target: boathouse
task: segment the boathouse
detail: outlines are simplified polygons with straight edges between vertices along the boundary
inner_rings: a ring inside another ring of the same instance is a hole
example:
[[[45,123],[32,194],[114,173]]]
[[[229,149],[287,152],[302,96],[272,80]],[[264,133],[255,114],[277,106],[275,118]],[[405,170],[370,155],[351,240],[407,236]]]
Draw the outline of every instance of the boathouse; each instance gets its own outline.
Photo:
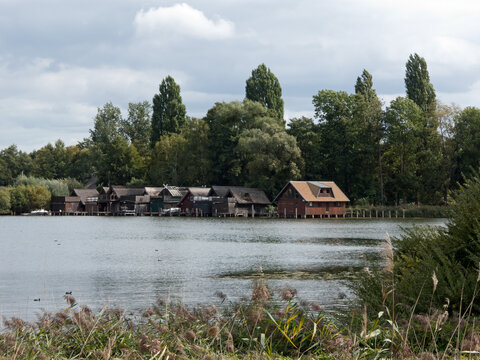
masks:
[[[113,185],[109,187],[103,187],[98,198],[98,206],[100,211],[117,215],[133,214],[138,213],[136,210],[136,203],[141,204],[145,203],[144,193],[145,191],[143,187],[135,187],[115,186]],[[150,201],[148,198],[147,207]]]
[[[55,214],[73,214],[79,212],[80,206],[80,198],[77,196],[51,196],[51,211]]]
[[[71,196],[52,196],[51,201],[51,209],[53,213],[58,214],[70,214],[87,213],[91,214],[97,211],[98,190],[94,189],[73,189]]]
[[[212,199],[212,212],[214,216],[263,216],[267,215],[267,206],[271,205],[271,203],[266,195],[262,190],[254,188],[222,186],[212,186],[209,195]]]
[[[158,193],[157,195],[152,195],[150,198],[150,208],[151,212],[164,212],[173,208],[177,208],[179,203],[187,192],[187,188],[183,188],[174,186],[165,185]]]
[[[187,215],[208,216],[212,214],[211,207],[211,200],[209,197],[210,188],[204,187],[188,187],[187,191],[178,204],[181,210],[181,212]]]
[[[289,181],[273,201],[278,203],[278,213],[280,217],[316,217],[345,216],[346,206],[350,201],[347,197],[333,181]]]
[[[79,210],[86,213],[91,214],[98,212],[98,198],[99,194],[96,189],[73,189],[73,195],[79,197],[80,201],[79,206]]]

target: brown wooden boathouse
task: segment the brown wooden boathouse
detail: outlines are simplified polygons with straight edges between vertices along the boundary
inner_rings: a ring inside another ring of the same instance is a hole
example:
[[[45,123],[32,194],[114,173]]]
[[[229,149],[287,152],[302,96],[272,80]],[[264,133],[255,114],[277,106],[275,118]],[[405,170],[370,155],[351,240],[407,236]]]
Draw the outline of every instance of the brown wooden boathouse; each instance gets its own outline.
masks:
[[[350,202],[348,198],[333,181],[290,181],[280,192],[277,196],[274,201],[278,203],[278,213],[280,217],[332,217],[345,216],[346,208],[346,204]]]

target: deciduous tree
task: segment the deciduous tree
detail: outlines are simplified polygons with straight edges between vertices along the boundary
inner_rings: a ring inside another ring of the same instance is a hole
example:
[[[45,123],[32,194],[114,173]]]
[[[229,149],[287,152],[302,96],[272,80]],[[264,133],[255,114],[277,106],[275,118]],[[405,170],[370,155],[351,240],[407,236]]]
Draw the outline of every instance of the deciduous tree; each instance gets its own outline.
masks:
[[[242,166],[241,173],[242,173],[241,180],[242,184],[250,187],[257,187],[263,189],[271,199],[274,197],[288,181],[299,179],[301,175],[301,171],[303,167],[303,160],[294,136],[287,134],[283,126],[279,125],[273,118],[265,117],[257,119],[257,120],[254,128],[247,129],[242,132],[235,150]]]
[[[453,140],[456,151],[456,158],[457,168],[455,180],[463,183],[465,178],[472,174],[472,170],[478,170],[480,167],[480,109],[473,107],[466,107],[457,117],[455,123]]]
[[[122,119],[121,124],[121,128],[123,133],[127,138],[137,149],[141,155],[145,156],[148,154],[150,137],[151,137],[151,106],[147,100],[143,102],[133,103],[128,103],[128,115],[127,119]]]

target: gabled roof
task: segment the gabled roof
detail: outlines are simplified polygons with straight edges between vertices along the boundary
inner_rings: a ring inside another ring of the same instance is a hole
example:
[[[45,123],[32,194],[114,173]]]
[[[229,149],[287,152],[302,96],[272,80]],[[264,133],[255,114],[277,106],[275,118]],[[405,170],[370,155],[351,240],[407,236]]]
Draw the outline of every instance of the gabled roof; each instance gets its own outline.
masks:
[[[96,189],[73,189],[73,194],[76,196],[80,197],[80,200],[83,205],[85,205],[87,198],[98,198],[99,193],[98,192]]]
[[[230,187],[228,186],[218,186],[214,185],[216,186],[212,186],[210,192],[209,191],[209,196],[214,196],[225,197],[229,191]]]
[[[190,195],[195,196],[208,197],[210,192],[211,188],[201,187],[191,187],[187,188],[187,191],[183,196],[180,202],[181,203]]]
[[[290,181],[280,192],[276,197],[274,201],[276,201],[283,193],[290,183],[294,187],[303,199],[308,202],[318,201],[323,202],[347,202],[351,201],[348,198],[333,181]],[[321,189],[330,189],[330,194],[321,193]]]
[[[267,205],[271,204],[271,203],[266,195],[262,190],[256,188],[252,188],[229,186],[212,186],[208,196],[231,197],[233,197],[238,204],[256,204]]]
[[[165,187],[145,187],[145,193],[152,196],[158,196],[163,189]]]
[[[202,187],[190,187],[186,189],[188,190],[187,195],[188,193],[191,194],[193,196],[202,196],[207,197],[210,191],[210,188]]]
[[[165,186],[159,194],[160,195],[169,195],[173,197],[183,197],[186,192],[188,191],[187,188],[183,188],[175,186]]]
[[[235,187],[230,187],[226,197],[231,197],[235,198],[236,202],[239,204],[252,204],[267,205],[271,204],[264,191],[255,188]]]
[[[117,197],[134,195],[143,195],[145,191],[143,187],[139,188],[135,188],[122,186],[110,186],[111,192],[116,193]]]

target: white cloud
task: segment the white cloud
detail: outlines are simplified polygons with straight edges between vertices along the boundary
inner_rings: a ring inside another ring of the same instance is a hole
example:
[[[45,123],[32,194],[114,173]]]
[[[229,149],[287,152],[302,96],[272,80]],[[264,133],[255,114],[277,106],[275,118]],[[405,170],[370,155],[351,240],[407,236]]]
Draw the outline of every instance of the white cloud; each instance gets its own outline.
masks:
[[[157,69],[141,71],[124,67],[101,67],[89,68],[55,63],[49,59],[36,58],[22,67],[14,70],[8,64],[0,62],[0,123],[2,127],[0,134],[0,150],[15,141],[20,145],[22,150],[31,150],[42,146],[59,138],[63,139],[68,146],[88,136],[88,131],[93,125],[93,119],[97,111],[97,107],[102,107],[106,102],[111,101],[122,109],[126,109],[128,102],[151,100],[154,93],[158,91],[158,85],[169,72],[181,84],[187,77],[180,72]]]
[[[141,37],[147,37],[151,40],[165,41],[177,36],[213,40],[231,38],[234,34],[234,24],[226,19],[219,18],[214,21],[206,17],[203,12],[192,7],[185,3],[165,7],[151,8],[147,10],[141,10],[135,15],[134,23],[137,35]]]
[[[465,107],[472,106],[479,107],[480,91],[480,80],[475,81],[466,91],[458,92],[437,92],[437,98],[441,100],[442,102],[447,103],[454,103],[458,105],[463,108]]]

